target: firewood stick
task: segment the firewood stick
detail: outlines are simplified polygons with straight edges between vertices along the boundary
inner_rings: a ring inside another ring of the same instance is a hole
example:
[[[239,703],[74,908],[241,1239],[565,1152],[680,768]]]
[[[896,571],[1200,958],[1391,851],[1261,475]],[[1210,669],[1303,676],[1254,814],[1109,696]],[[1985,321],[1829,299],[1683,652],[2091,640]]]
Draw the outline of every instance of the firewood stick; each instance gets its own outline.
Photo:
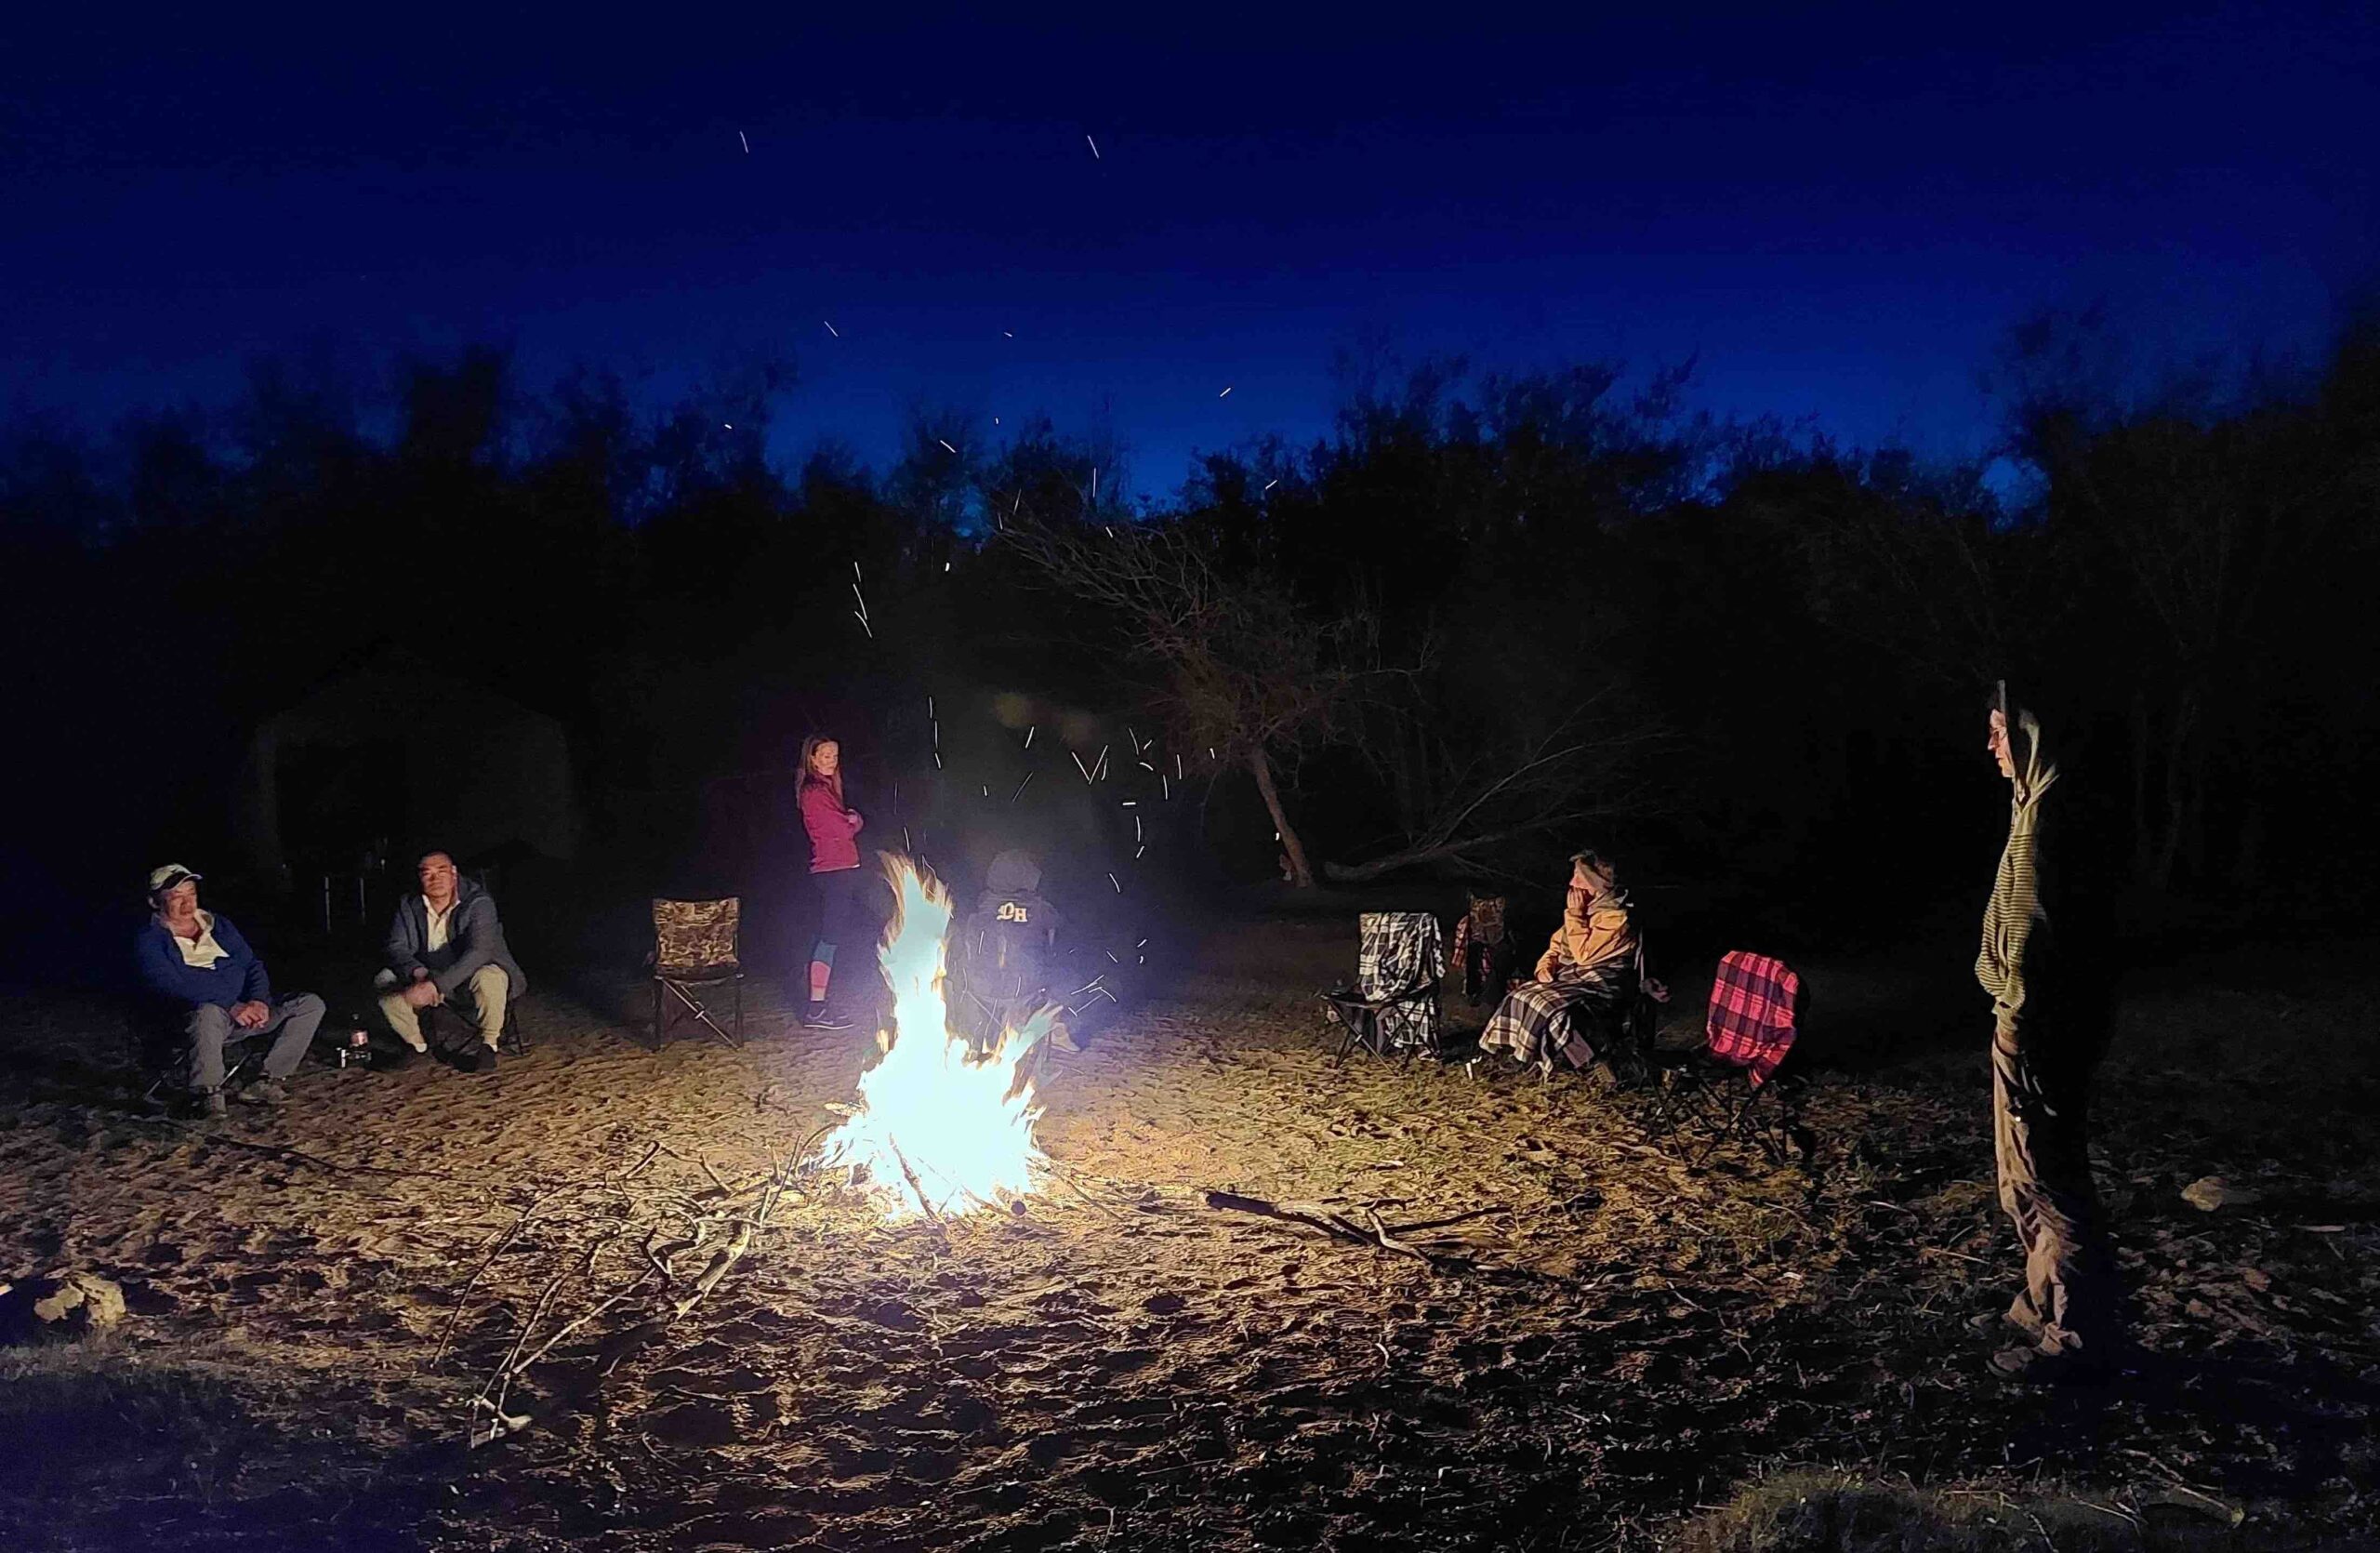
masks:
[[[540,1361],[562,1339],[628,1296],[644,1284],[650,1273],[640,1273],[632,1281],[556,1331],[536,1352],[520,1361],[511,1367],[513,1374],[520,1374]]]
[[[939,1225],[942,1217],[927,1197],[918,1176],[899,1147],[888,1139],[888,1144],[930,1221]]]
[[[1376,1211],[1367,1207],[1364,1211],[1378,1243],[1384,1249],[1412,1256],[1427,1265],[1432,1264],[1434,1259],[1428,1254],[1407,1242],[1392,1238],[1382,1224]]]
[[[1509,1209],[1506,1204],[1497,1203],[1441,1218],[1405,1224],[1391,1225],[1386,1227],[1393,1232],[1400,1235],[1451,1226],[1477,1218],[1508,1213]]]
[[[643,1171],[664,1148],[656,1138],[649,1143],[644,1152],[634,1164],[618,1178],[622,1183],[633,1178]]]
[[[1366,1244],[1374,1243],[1371,1238],[1346,1222],[1325,1211],[1301,1211],[1305,1205],[1295,1207],[1272,1202],[1265,1200],[1212,1190],[1204,1195],[1209,1207],[1249,1214],[1276,1220],[1303,1224],[1322,1230],[1330,1235]]]
[[[757,1232],[767,1228],[767,1216],[774,1207],[778,1194],[772,1192],[764,1201],[756,1218],[739,1220],[733,1238],[715,1254],[711,1263],[698,1278],[692,1293],[672,1307],[676,1317],[682,1318],[712,1292],[729,1270],[748,1252]]]
[[[659,1230],[655,1228],[648,1233],[640,1249],[648,1264],[662,1279],[664,1291],[674,1285],[675,1278],[670,1268],[654,1251],[654,1241]]]
[[[457,1297],[456,1307],[446,1325],[430,1363],[433,1368],[442,1361],[476,1284],[495,1260],[517,1239],[539,1209],[568,1188],[556,1188],[534,1199],[510,1228],[478,1264]]]
[[[1285,1221],[1304,1224],[1352,1242],[1408,1254],[1434,1268],[1438,1260],[1429,1254],[1388,1235],[1373,1214],[1373,1228],[1369,1232],[1336,1212],[1316,1203],[1274,1203],[1265,1200],[1210,1190],[1205,1196],[1208,1206]]]
[[[1085,1202],[1122,1223],[1130,1223],[1130,1219],[1120,1212],[1092,1197],[1074,1179],[1071,1174],[1055,1161],[1044,1155],[1043,1162],[1064,1185]]]
[[[715,1254],[710,1263],[697,1278],[691,1293],[672,1306],[674,1315],[681,1318],[692,1310],[721,1280],[729,1269],[747,1250],[752,1237],[749,1228],[739,1230],[734,1238]]]
[[[549,1281],[496,1372],[489,1377],[472,1400],[470,1406],[474,1409],[483,1406],[491,1407],[500,1421],[503,1417],[503,1404],[508,1396],[511,1378],[510,1365],[517,1357],[560,1286],[570,1274],[566,1268]],[[492,1388],[496,1392],[493,1403],[489,1400],[488,1393]]]

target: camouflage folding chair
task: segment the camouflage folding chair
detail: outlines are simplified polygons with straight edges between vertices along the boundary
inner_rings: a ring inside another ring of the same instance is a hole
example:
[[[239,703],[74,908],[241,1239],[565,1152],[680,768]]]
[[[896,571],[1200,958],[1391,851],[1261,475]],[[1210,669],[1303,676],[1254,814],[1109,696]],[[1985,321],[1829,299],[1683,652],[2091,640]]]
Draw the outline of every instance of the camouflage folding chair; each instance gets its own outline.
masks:
[[[745,978],[738,953],[739,896],[707,901],[652,900],[655,944],[652,961],[654,1044],[665,1042],[671,1022],[688,1016],[730,1047],[742,1046],[742,985]],[[722,1027],[695,994],[701,989],[732,988],[734,1032]]]

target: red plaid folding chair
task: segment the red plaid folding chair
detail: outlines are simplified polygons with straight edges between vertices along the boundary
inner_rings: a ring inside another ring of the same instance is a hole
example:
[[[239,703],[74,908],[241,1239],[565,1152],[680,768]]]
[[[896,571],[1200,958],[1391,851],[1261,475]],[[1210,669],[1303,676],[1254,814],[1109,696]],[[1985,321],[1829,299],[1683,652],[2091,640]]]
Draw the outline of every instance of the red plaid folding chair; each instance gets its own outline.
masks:
[[[1778,1071],[1796,1042],[1805,1003],[1800,976],[1776,958],[1738,950],[1727,953],[1719,963],[1709,1005],[1706,1043],[1685,1064],[1664,1074],[1654,1124],[1658,1132],[1691,1123],[1706,1126],[1712,1135],[1703,1153],[1726,1135],[1755,1144],[1780,1164],[1791,1144],[1794,1119],[1786,1088],[1778,1082]]]

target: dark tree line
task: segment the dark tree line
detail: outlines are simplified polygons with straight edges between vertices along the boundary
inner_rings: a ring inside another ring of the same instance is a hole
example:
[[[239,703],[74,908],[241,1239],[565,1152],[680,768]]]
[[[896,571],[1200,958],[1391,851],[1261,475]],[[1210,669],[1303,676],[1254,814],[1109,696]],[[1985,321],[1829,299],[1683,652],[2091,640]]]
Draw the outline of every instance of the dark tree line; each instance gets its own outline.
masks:
[[[1626,848],[1654,875],[1816,933],[1888,927],[1979,888],[1996,815],[1978,736],[1981,687],[2004,674],[2044,710],[2096,794],[2090,824],[2125,885],[2313,918],[2361,907],[2373,828],[2375,510],[2380,508],[2380,336],[2351,331],[2308,380],[2246,392],[2123,396],[2088,367],[2088,320],[2020,331],[2005,363],[2008,450],[2026,494],[1995,496],[1979,472],[1692,415],[1678,374],[1633,390],[1614,368],[1484,377],[1449,363],[1352,385],[1330,436],[1209,456],[1170,501],[1129,502],[1116,447],[1037,424],[995,444],[959,417],[920,418],[904,457],[879,476],[830,448],[787,471],[764,456],[791,371],[770,360],[734,364],[657,415],[601,372],[532,391],[496,352],[403,365],[391,391],[367,394],[321,361],[263,363],[231,410],[144,413],[100,439],[21,418],[0,449],[17,760],[32,796],[7,847],[15,947],[33,959],[152,857],[218,847],[244,730],[386,643],[408,644],[565,723],[588,789],[592,850],[633,875],[718,842],[721,785],[785,770],[803,732],[833,726],[891,773],[922,753],[892,723],[923,685],[1024,685],[1051,702],[1164,722],[1177,749],[1215,750],[1205,853],[1218,874],[1309,879],[1530,878],[1585,838]]]

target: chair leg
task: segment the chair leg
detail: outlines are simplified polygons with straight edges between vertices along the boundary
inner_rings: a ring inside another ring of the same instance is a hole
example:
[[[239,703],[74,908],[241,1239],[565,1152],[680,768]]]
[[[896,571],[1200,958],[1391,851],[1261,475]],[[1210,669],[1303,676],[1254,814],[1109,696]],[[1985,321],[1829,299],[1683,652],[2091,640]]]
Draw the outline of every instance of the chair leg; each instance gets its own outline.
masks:
[[[696,999],[684,988],[675,983],[668,983],[668,987],[697,1024],[732,1049],[740,1049],[742,1045],[740,1031],[740,983],[735,986],[738,1033],[732,1034],[719,1024],[706,1005]]]
[[[1357,1037],[1356,1015],[1343,1009],[1326,1003],[1326,1007],[1333,1009],[1342,1029],[1342,1037],[1329,1060],[1329,1066],[1334,1069],[1342,1067],[1346,1058],[1355,1046]]]
[[[1790,1162],[1795,1121],[1795,1108],[1792,1096],[1774,1077],[1756,1093],[1753,1102],[1746,1108],[1750,1140],[1756,1142],[1772,1162],[1779,1166]]]
[[[1753,1142],[1758,1122],[1756,1114],[1760,1111],[1763,1090],[1747,1084],[1746,1092],[1734,1107],[1728,1118],[1728,1134],[1740,1143]]]

